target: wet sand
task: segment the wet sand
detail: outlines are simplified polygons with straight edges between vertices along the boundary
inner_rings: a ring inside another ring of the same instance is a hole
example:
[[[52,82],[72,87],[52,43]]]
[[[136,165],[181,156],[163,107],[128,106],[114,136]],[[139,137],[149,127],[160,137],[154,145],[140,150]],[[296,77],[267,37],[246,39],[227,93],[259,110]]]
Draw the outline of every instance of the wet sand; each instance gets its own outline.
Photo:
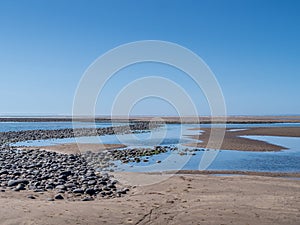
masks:
[[[226,130],[223,142],[220,149],[228,150],[251,151],[278,151],[286,149],[284,146],[280,146],[268,143],[263,141],[253,140],[243,137],[239,136],[250,135],[275,136],[296,137],[300,137],[300,127],[259,127],[257,128],[247,128],[247,130],[229,131],[236,128],[230,128]],[[198,147],[206,148],[207,147],[210,134],[211,130],[210,128],[200,128],[204,132],[197,135],[190,135],[188,136],[203,142],[199,143],[192,143],[186,144],[187,146]],[[217,130],[220,128],[214,128]],[[198,128],[194,130],[199,130]]]
[[[101,199],[90,202],[73,202],[64,200],[52,202],[44,200],[52,193],[36,194],[37,199],[27,199],[27,192],[10,192],[0,193],[0,204],[5,207],[0,208],[0,224],[95,224],[295,224],[299,224],[300,216],[300,181],[290,179],[254,176],[229,176],[221,177],[205,175],[186,174],[173,176],[158,183],[146,186],[139,186],[132,188],[129,194],[122,198],[110,199]],[[145,179],[159,180],[167,175],[149,174],[138,174]],[[135,174],[121,173],[117,178],[126,181],[128,177],[140,177]]]

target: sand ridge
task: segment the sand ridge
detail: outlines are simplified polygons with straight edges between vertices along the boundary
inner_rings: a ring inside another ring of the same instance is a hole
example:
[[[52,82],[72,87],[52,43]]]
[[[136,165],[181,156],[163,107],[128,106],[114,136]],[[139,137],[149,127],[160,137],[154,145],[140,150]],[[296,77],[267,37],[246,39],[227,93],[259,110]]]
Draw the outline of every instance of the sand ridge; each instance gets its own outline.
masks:
[[[248,128],[245,130],[229,131],[236,128],[230,128],[226,129],[225,135],[220,149],[228,150],[251,151],[278,151],[286,149],[286,147],[272,144],[262,141],[249,139],[244,137],[239,137],[242,136],[251,135],[274,136],[296,137],[300,137],[300,127],[257,127],[255,128]],[[195,147],[209,148],[208,143],[209,137],[211,132],[211,128],[196,128],[193,130],[198,130],[200,129],[205,132],[202,132],[197,135],[187,135],[194,139],[200,140],[203,142],[189,143],[185,145]],[[217,132],[223,128],[213,128],[218,131]]]

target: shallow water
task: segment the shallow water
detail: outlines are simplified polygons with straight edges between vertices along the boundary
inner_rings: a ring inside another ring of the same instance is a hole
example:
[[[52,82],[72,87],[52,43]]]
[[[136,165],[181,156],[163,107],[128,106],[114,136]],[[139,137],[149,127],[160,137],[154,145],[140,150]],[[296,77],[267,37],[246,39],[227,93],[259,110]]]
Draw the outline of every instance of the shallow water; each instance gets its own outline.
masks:
[[[242,151],[228,150],[212,151],[214,150],[207,151],[193,152],[197,155],[190,155],[191,153],[182,156],[175,152],[170,152],[154,156],[150,158],[149,162],[136,163],[132,163],[128,165],[119,163],[118,166],[119,170],[144,172],[174,170],[199,170],[199,166],[201,161],[208,152],[215,153],[216,157],[207,168],[202,168],[200,169],[219,170],[231,170],[252,171],[275,172],[300,172],[300,138],[292,137],[255,136],[247,136],[248,138],[265,141],[269,142],[269,143],[281,145],[290,149],[278,152],[254,152]],[[162,161],[158,166],[156,162],[158,160]],[[171,167],[167,164],[171,163],[176,166]]]
[[[119,162],[116,163],[119,170],[134,171],[141,171],[145,172],[154,171],[179,170],[179,169],[190,170],[208,169],[211,170],[230,170],[253,171],[276,172],[300,172],[300,138],[288,137],[258,136],[246,136],[249,138],[264,141],[289,148],[287,150],[276,152],[254,152],[226,150],[214,151],[215,150],[193,152],[195,155],[188,151],[186,155],[179,155],[178,152],[169,152],[149,157],[149,162],[122,164]],[[185,136],[185,135],[196,134],[202,131],[197,130],[190,130],[190,128],[201,127],[209,127],[210,125],[206,124],[200,126],[196,124],[169,124],[164,127],[160,128],[148,133],[140,133],[132,135],[127,134],[123,135],[108,135],[97,137],[80,137],[76,139],[72,138],[60,139],[54,139],[35,141],[30,141],[17,143],[14,145],[38,146],[42,146],[76,142],[85,143],[117,144],[122,143],[130,147],[152,147],[156,145],[164,145],[177,146],[180,150],[188,148],[181,144],[196,141]],[[300,126],[300,123],[278,123],[274,124],[229,124],[226,128],[245,129],[251,127],[275,127]],[[162,163],[155,163],[159,160]],[[221,125],[212,125],[216,127]]]
[[[72,143],[76,142],[83,143],[91,143],[98,144],[96,143],[107,144],[124,144],[129,147],[152,147],[156,145],[177,145],[181,146],[181,144],[196,141],[184,136],[187,135],[196,134],[200,132],[199,130],[188,130],[191,128],[199,127],[199,125],[195,124],[179,125],[181,124],[169,124],[163,127],[155,129],[152,132],[132,134],[114,135],[94,136],[86,137],[69,138],[59,139],[37,140],[20,142],[13,144],[13,146],[45,146],[61,144]]]
[[[180,148],[182,143],[195,142],[196,141],[185,136],[190,135],[197,134],[202,131],[196,130],[189,130],[192,128],[205,128],[213,126],[218,127],[224,126],[219,124],[174,124],[168,124],[163,127],[155,130],[149,133],[140,133],[132,135],[127,134],[121,135],[110,135],[100,136],[84,137],[72,138],[56,139],[40,140],[20,142],[13,145],[16,146],[44,146],[68,143],[72,143],[76,142],[83,143],[91,143],[114,144],[118,144],[122,143],[130,147],[152,147],[156,145],[179,145]],[[228,128],[243,129],[253,127],[277,127],[296,126],[300,126],[300,123],[277,123],[271,124],[265,123],[267,124],[227,124],[226,127]],[[64,128],[72,128],[72,122],[62,124],[54,122],[53,124],[47,122],[44,127],[43,123],[31,124],[27,127],[37,126],[39,124],[43,127],[49,129],[50,127],[53,129],[59,125],[64,126]],[[92,127],[92,123],[78,123],[77,127]],[[97,127],[111,126],[111,123],[97,123]],[[117,124],[122,126],[122,123]],[[22,125],[24,129],[25,125]]]

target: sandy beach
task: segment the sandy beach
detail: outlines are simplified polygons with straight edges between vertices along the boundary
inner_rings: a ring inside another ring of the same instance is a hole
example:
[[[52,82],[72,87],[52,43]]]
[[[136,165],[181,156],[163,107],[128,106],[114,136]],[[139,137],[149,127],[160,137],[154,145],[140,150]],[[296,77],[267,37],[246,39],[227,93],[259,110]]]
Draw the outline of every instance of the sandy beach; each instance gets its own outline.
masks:
[[[45,199],[52,193],[35,194],[36,199],[29,199],[25,197],[30,193],[24,192],[11,192],[0,193],[0,204],[6,207],[1,207],[0,214],[0,224],[10,225],[15,224],[128,224],[295,224],[299,224],[300,216],[300,181],[291,179],[254,176],[226,176],[222,177],[205,175],[187,174],[183,175],[175,175],[162,182],[147,186],[134,186],[126,197],[111,199],[101,199],[90,202],[84,202],[60,201],[50,202]],[[164,175],[152,174],[140,174],[144,177],[152,179],[159,179]],[[117,175],[121,181],[136,175],[127,173]]]
[[[27,190],[21,191],[14,191],[8,188],[4,192],[0,192],[0,204],[4,206],[0,210],[0,224],[10,225],[15,224],[115,224],[299,224],[300,216],[300,173],[280,173],[241,171],[177,171],[177,172],[147,173],[140,173],[118,172],[111,173],[118,180],[120,185],[129,188],[129,192],[121,197],[107,199],[97,195],[93,201],[84,202],[74,198],[66,198],[62,200],[48,201],[54,198],[56,191],[50,190],[43,192],[35,192]],[[288,127],[270,128],[250,128],[246,130],[235,130],[229,127],[226,132],[222,148],[234,150],[257,151],[278,151],[286,147],[240,137],[244,135],[268,135],[300,137],[300,127]],[[79,144],[71,143],[66,144],[40,147],[34,151],[43,150],[66,154],[74,154],[89,151],[96,152],[125,146],[119,145]],[[210,128],[201,128],[204,132],[200,135],[195,135],[191,138],[203,140],[202,144],[189,144],[196,147],[205,147],[209,136]]]

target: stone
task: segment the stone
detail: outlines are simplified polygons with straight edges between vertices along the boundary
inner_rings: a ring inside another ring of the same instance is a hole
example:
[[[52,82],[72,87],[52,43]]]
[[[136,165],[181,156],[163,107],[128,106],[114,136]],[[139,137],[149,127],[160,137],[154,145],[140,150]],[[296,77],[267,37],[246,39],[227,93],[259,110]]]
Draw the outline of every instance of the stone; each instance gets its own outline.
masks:
[[[97,183],[96,180],[90,180],[89,182],[88,180],[88,185],[95,185]]]
[[[110,188],[107,186],[106,186],[102,188],[104,189],[102,190],[106,191],[110,191]]]
[[[32,199],[36,199],[36,197],[32,195],[28,195],[27,198]]]
[[[16,185],[20,184],[26,184],[26,185],[30,182],[28,180],[24,179],[20,179],[16,180],[9,180],[7,184],[8,187],[18,186]]]
[[[94,199],[90,197],[86,197],[81,200],[82,201],[93,201]]]
[[[89,195],[94,195],[96,191],[94,189],[88,188],[90,189],[86,189],[85,193]]]
[[[64,198],[61,194],[57,194],[57,196],[56,194],[54,198],[57,200],[63,200]]]
[[[58,185],[54,188],[61,190],[66,190],[66,189],[65,185]]]
[[[84,190],[82,189],[75,189],[74,188],[73,193],[78,194],[83,194],[84,192]]]
[[[70,171],[64,171],[60,173],[60,176],[66,176],[66,177],[71,175],[73,173]]]
[[[19,184],[18,184],[14,190],[15,191],[25,190],[25,185],[21,183]]]

